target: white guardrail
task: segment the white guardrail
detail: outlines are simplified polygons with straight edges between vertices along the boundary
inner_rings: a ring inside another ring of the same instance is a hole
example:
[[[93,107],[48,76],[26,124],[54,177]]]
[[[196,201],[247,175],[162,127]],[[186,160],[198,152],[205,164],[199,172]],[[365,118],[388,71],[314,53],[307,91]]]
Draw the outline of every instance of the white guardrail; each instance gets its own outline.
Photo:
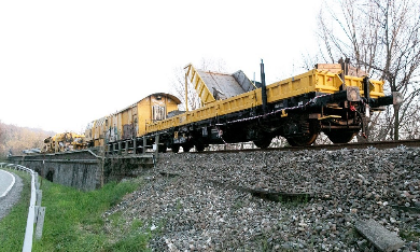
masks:
[[[41,207],[42,194],[42,190],[39,190],[40,186],[38,179],[38,173],[33,171],[33,170],[20,165],[10,164],[4,163],[0,163],[0,168],[5,168],[17,170],[21,170],[27,172],[31,174],[31,193],[29,209],[28,213],[26,229],[24,243],[22,251],[25,252],[29,252],[32,250],[32,246],[34,233],[34,223],[37,223],[35,233],[35,237],[37,240],[41,239],[45,213],[45,207]]]

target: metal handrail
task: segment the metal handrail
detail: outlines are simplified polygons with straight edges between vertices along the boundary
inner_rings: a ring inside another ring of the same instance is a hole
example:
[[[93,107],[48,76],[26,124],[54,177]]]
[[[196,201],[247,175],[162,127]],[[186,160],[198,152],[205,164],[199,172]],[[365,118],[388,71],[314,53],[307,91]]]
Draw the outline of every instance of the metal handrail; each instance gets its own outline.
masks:
[[[27,220],[24,243],[22,251],[25,252],[29,252],[32,250],[33,236],[34,229],[35,215],[36,194],[35,181],[36,172],[30,169],[20,165],[8,164],[4,163],[0,163],[0,168],[4,168],[3,167],[4,164],[8,168],[12,167],[13,169],[17,169],[25,171],[31,174],[31,192],[30,203]]]

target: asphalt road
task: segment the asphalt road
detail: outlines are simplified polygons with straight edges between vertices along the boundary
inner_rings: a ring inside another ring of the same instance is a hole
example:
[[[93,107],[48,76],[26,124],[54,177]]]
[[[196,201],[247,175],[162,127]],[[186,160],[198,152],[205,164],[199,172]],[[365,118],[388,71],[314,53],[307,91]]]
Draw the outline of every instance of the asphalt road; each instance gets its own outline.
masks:
[[[23,187],[23,183],[21,178],[15,174],[11,172],[7,173],[3,170],[0,170],[0,196],[2,196],[7,188],[11,187],[10,186],[11,181],[13,180],[11,176],[14,176],[15,182],[14,184],[8,192],[4,197],[0,197],[0,220],[8,214],[12,208],[18,201]]]
[[[0,197],[3,197],[7,195],[7,194],[12,188],[14,186],[15,180],[14,176],[9,172],[0,169]]]

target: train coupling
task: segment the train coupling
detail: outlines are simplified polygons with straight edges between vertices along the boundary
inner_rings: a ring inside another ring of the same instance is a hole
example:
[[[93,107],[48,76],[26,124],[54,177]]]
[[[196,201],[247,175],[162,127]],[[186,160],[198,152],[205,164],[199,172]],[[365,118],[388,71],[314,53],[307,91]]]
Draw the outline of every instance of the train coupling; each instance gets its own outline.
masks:
[[[398,92],[393,92],[392,95],[381,97],[380,97],[376,99],[369,98],[369,102],[368,103],[371,108],[379,108],[383,106],[389,105],[400,106],[404,99],[402,94]]]

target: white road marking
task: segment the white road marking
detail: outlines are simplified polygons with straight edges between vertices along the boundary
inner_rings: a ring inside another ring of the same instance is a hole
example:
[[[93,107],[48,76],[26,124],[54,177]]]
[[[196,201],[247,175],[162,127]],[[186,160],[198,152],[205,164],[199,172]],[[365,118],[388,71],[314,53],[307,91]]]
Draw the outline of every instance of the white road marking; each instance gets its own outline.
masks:
[[[7,195],[7,193],[11,190],[15,183],[15,177],[11,173],[4,170],[1,170],[8,174],[12,177],[12,182],[2,195],[0,195],[0,199],[1,198]]]

